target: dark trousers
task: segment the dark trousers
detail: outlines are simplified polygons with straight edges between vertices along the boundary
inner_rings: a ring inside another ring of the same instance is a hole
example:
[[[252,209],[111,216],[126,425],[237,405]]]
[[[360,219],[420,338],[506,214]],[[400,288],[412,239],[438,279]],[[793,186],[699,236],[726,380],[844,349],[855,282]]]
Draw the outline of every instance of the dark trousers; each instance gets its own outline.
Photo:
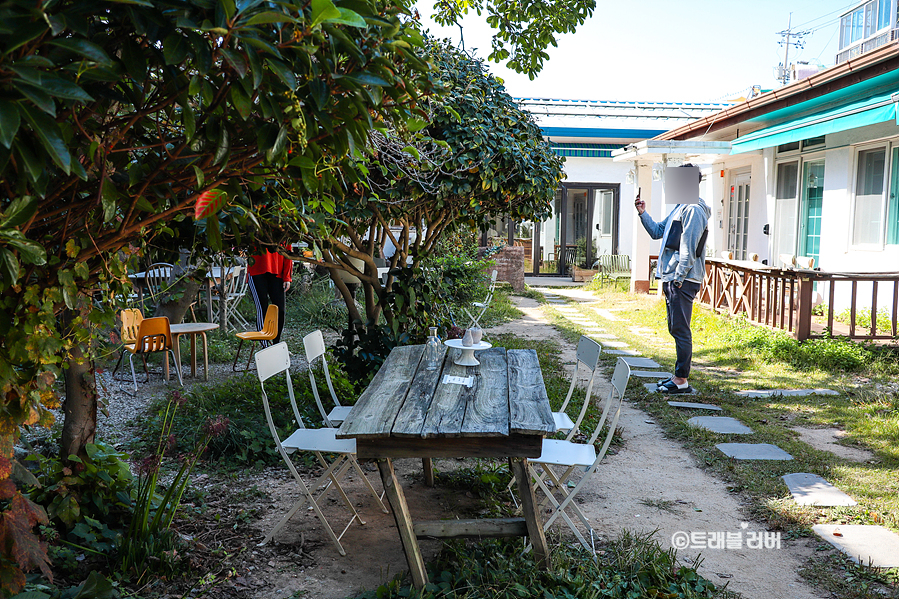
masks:
[[[688,378],[691,369],[692,351],[692,335],[690,327],[693,301],[700,288],[700,283],[684,281],[679,289],[670,282],[663,282],[663,291],[666,301],[668,328],[669,332],[675,341],[676,353],[676,360],[674,376],[680,378]]]
[[[270,303],[278,306],[278,334],[273,343],[279,343],[285,320],[285,292],[283,286],[284,281],[273,273],[264,273],[259,275],[251,275],[249,283],[249,287],[257,312],[257,330],[262,330],[266,311]],[[262,345],[267,347],[271,343],[263,341]]]

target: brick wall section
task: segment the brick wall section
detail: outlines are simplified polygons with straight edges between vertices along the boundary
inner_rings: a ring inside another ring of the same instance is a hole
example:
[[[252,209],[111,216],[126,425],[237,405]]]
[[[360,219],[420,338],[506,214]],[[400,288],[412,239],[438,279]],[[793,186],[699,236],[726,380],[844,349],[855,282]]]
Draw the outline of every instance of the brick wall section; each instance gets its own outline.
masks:
[[[524,291],[525,287],[524,274],[524,247],[505,246],[502,250],[490,257],[495,263],[494,267],[497,271],[497,280],[508,282],[516,292]],[[478,252],[479,257],[483,256],[486,248],[481,247]]]

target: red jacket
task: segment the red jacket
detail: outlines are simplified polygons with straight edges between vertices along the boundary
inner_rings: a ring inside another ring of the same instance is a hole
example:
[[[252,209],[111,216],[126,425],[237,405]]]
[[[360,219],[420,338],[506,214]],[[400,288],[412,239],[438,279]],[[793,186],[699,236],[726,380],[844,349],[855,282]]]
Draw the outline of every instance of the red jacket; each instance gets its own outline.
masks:
[[[249,259],[252,263],[248,268],[248,274],[252,276],[267,273],[272,273],[279,277],[284,282],[292,282],[292,261],[277,253],[267,252],[266,254],[255,256]]]

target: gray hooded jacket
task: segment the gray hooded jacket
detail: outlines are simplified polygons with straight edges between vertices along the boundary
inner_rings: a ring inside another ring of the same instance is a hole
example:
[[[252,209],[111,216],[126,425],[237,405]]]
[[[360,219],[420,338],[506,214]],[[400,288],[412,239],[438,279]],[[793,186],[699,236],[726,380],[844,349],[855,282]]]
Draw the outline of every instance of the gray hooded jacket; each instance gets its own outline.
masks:
[[[662,239],[656,277],[663,282],[675,281],[683,282],[685,280],[702,283],[705,272],[703,252],[696,256],[696,250],[701,238],[707,227],[711,211],[710,207],[700,198],[698,204],[678,204],[662,222],[655,222],[646,210],[640,217],[641,221],[648,234],[654,239]],[[680,221],[682,231],[678,251],[665,246],[674,221]]]

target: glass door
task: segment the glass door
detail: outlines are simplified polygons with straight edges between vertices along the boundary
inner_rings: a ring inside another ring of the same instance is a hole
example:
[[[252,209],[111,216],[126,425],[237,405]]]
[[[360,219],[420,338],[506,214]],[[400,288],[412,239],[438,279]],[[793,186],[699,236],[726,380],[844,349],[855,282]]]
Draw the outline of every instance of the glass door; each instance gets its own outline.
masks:
[[[793,255],[796,247],[797,195],[799,166],[797,162],[778,164],[776,174],[777,178],[776,183],[775,215],[773,232],[772,266],[782,267],[779,256],[785,254]]]
[[[594,193],[594,208],[593,212],[594,234],[594,248],[593,261],[600,255],[608,255],[617,253],[614,241],[614,220],[615,216],[614,203],[614,189],[596,189]]]
[[[749,217],[749,204],[750,178],[749,173],[737,175],[730,189],[730,194],[728,210],[728,250],[733,251],[735,259],[745,260],[747,256],[748,223]]]
[[[577,266],[581,268],[588,268],[587,262],[591,256],[592,237],[589,233],[588,215],[590,211],[588,190],[584,188],[567,188],[567,205],[565,235],[565,248],[562,254],[562,261],[560,274],[568,274],[572,266]]]
[[[821,242],[821,229],[824,183],[824,160],[803,162],[803,175],[801,181],[802,191],[799,238],[799,251],[800,255],[814,258],[817,266],[819,262]]]

